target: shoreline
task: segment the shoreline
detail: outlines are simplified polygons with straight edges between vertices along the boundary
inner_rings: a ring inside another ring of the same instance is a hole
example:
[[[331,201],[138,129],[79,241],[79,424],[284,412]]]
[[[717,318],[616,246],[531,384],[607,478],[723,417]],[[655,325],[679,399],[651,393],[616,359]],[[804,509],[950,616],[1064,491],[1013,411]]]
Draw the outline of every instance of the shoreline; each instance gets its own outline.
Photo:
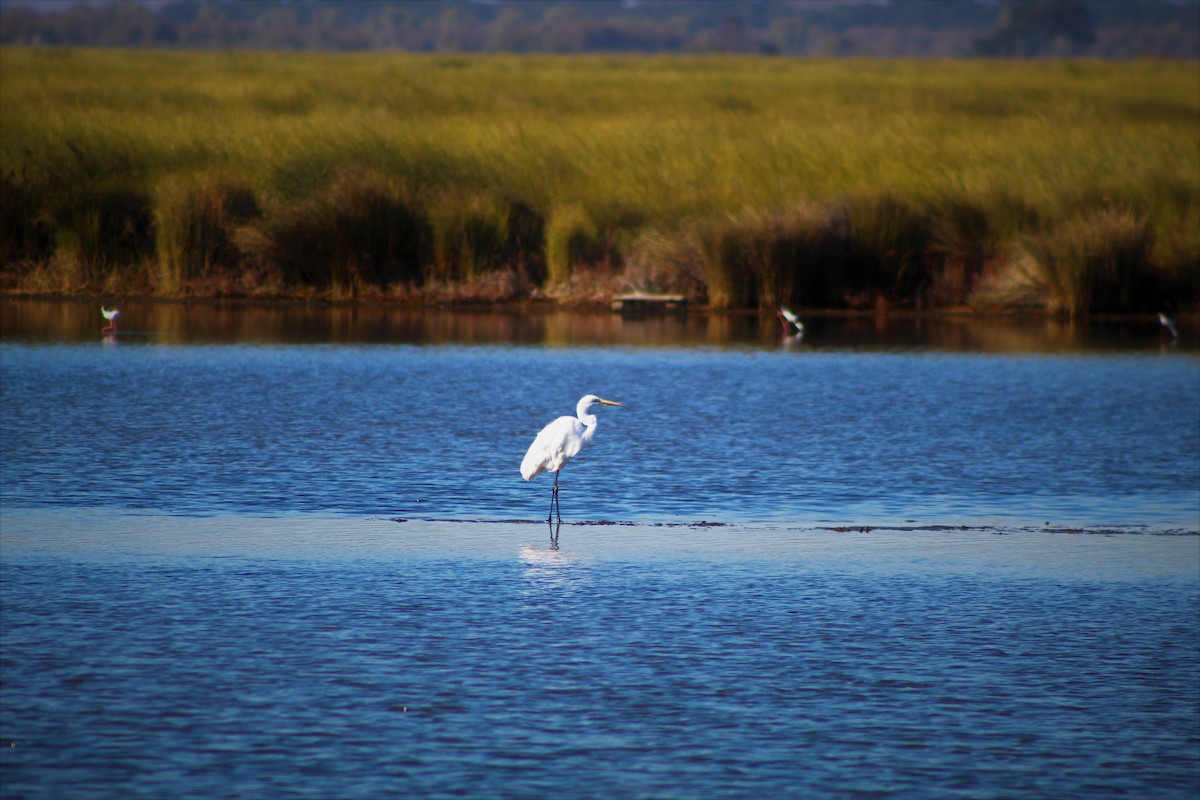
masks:
[[[564,312],[622,314],[613,310],[608,299],[571,301],[547,298],[507,301],[421,301],[379,298],[341,299],[282,296],[264,297],[207,295],[203,296],[167,296],[113,293],[30,293],[2,292],[0,303],[48,302],[78,304],[117,303],[133,306],[169,305],[257,308],[352,308],[416,311],[449,311],[461,313],[526,313],[535,314]],[[1022,319],[1057,321],[1122,322],[1157,321],[1157,312],[1141,311],[1076,314],[1031,307],[1007,307],[977,308],[958,306],[919,309],[895,307],[852,309],[795,306],[791,309],[804,317],[834,319]],[[688,304],[687,309],[628,313],[624,316],[652,318],[697,314],[707,316],[736,317],[770,316],[772,311],[761,308],[723,308],[713,305]],[[1200,325],[1200,307],[1169,312],[1176,322]]]

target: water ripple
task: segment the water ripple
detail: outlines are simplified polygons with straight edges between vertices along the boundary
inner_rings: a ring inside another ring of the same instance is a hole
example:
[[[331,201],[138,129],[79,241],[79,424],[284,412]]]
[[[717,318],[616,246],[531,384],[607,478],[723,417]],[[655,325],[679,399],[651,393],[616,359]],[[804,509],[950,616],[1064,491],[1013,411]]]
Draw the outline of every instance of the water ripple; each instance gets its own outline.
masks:
[[[89,346],[33,347],[3,344],[0,373],[4,396],[0,470],[6,506],[82,506],[187,514],[225,513],[528,519],[542,515],[549,504],[549,478],[522,482],[515,467],[537,430],[587,391],[603,389],[626,404],[602,414],[595,444],[563,471],[562,510],[572,520],[699,521],[789,521],[831,525],[970,524],[1200,528],[1200,374],[1191,358],[1076,357],[996,357],[931,354],[661,352],[389,347],[148,347],[101,351]]]

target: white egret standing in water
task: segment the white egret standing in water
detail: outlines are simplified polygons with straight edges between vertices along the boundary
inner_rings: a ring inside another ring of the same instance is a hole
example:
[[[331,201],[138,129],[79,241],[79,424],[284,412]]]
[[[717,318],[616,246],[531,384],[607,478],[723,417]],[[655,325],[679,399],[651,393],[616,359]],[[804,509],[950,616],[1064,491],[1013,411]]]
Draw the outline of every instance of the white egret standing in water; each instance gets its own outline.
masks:
[[[116,319],[120,313],[119,309],[113,308],[102,307],[101,312],[103,317],[108,320],[108,324],[102,329],[101,333],[109,331],[116,332]]]
[[[576,417],[562,416],[548,424],[539,432],[523,459],[520,469],[522,477],[528,481],[547,470],[555,473],[549,521],[556,513],[561,523],[561,512],[558,500],[558,477],[561,470],[569,461],[591,443],[596,431],[597,417],[587,411],[594,404],[621,406],[616,402],[602,399],[592,393],[579,399],[576,410]]]
[[[777,314],[783,326],[785,334],[789,331],[789,324],[795,327],[796,331],[796,335],[802,335],[804,332],[804,325],[794,313],[785,307],[781,306]]]

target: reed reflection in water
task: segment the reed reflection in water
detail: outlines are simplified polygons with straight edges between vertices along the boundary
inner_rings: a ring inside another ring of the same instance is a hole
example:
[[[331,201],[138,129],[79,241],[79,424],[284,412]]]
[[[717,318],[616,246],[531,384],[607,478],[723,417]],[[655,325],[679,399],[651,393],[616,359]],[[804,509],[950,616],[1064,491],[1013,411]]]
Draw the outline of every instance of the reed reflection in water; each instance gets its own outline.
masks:
[[[1039,316],[955,316],[806,314],[804,338],[785,337],[774,315],[706,313],[625,316],[605,310],[491,309],[455,310],[356,305],[287,303],[130,301],[122,304],[122,328],[112,340],[123,344],[294,343],[510,344],[556,346],[687,347],[744,347],[773,349],[936,350],[952,352],[1035,352],[1050,353],[1125,350],[1173,352],[1200,352],[1197,330],[1184,325],[1177,340],[1165,335],[1156,318],[1090,322]],[[0,334],[5,340],[37,342],[87,342],[102,338],[98,300],[31,300],[7,298],[0,301]]]

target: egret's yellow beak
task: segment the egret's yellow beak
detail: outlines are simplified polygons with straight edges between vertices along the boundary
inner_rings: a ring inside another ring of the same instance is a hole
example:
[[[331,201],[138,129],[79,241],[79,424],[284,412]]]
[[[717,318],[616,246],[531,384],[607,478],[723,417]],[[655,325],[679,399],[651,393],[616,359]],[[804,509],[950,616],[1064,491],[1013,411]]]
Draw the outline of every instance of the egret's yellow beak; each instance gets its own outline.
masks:
[[[598,399],[598,403],[613,406],[621,406],[622,404],[618,402],[611,401],[602,399]]]

